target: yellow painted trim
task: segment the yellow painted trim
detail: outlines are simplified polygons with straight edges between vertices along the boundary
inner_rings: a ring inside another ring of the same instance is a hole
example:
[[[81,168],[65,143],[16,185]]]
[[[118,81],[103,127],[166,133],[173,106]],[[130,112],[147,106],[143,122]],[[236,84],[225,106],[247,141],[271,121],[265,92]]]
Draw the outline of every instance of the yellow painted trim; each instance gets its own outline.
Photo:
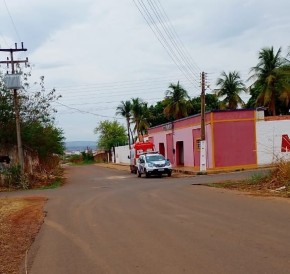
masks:
[[[238,119],[219,120],[214,120],[213,117],[212,117],[210,121],[206,121],[205,125],[209,125],[213,123],[230,122],[238,122],[251,121],[255,121],[255,118]],[[181,127],[176,127],[175,130],[183,129],[186,128],[191,127],[200,126],[200,122],[196,123],[190,123],[185,125]],[[211,112],[212,115],[210,116],[213,116],[213,112],[212,114]]]
[[[255,118],[247,118],[243,119],[235,119],[219,120],[213,120],[213,123],[230,122],[238,122],[251,121],[255,121]]]
[[[184,126],[176,128],[175,129],[176,132],[177,130],[191,127],[199,126],[200,129],[200,122],[198,123],[192,124],[188,124]],[[205,125],[209,125],[210,123],[211,122],[207,122],[206,124],[205,122]]]
[[[211,135],[212,139],[211,137],[212,149],[212,158],[213,168],[215,168],[215,150],[214,133],[213,118],[213,112],[211,112],[211,117],[210,115],[211,123]]]

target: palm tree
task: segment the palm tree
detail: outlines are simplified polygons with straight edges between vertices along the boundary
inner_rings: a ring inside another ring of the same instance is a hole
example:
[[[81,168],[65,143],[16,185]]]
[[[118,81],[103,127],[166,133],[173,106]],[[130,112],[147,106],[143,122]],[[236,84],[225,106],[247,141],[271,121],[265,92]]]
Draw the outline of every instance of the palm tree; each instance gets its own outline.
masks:
[[[139,123],[139,127],[138,129],[141,134],[142,135],[147,134],[147,131],[150,126],[149,122],[151,117],[151,113],[149,108],[148,107],[147,103],[143,103],[141,111],[140,121]]]
[[[137,97],[138,98],[132,98],[132,107],[131,111],[132,115],[132,119],[135,124],[134,131],[136,132],[137,136],[142,135],[147,132],[147,130],[149,127],[148,119],[149,117],[149,111],[146,103],[141,99]]]
[[[171,117],[175,119],[179,119],[188,116],[188,111],[191,107],[191,104],[189,100],[190,99],[186,90],[180,85],[178,80],[178,82],[176,85],[172,83],[169,85],[169,89],[166,91],[165,96],[164,103],[165,107],[163,112],[166,117],[169,118]]]
[[[255,67],[251,68],[250,72],[253,72],[249,79],[254,79],[256,80],[255,84],[259,89],[260,92],[257,98],[256,102],[257,106],[263,106],[268,107],[270,113],[275,116],[276,114],[276,105],[277,99],[285,100],[286,104],[288,101],[284,98],[288,97],[289,91],[289,83],[290,71],[289,66],[290,62],[285,58],[281,57],[281,46],[275,54],[273,47],[270,48],[264,48],[260,51],[258,56],[259,62]]]
[[[284,74],[286,74],[286,77],[283,78],[286,78],[282,81],[284,82],[283,87],[284,87],[281,94],[279,99],[280,99],[282,103],[284,103],[285,106],[287,110],[287,111],[285,112],[289,114],[290,110],[290,58],[289,60],[290,54],[290,45],[288,48],[288,53],[286,56],[286,66],[285,64],[282,68],[282,73],[284,70]]]
[[[132,106],[131,101],[127,100],[128,101],[121,101],[121,104],[117,107],[116,111],[116,115],[120,115],[124,117],[126,119],[127,127],[128,140],[129,144],[129,149],[131,149],[131,145],[130,130],[130,120],[132,115],[131,114]]]
[[[221,108],[224,109],[224,108],[229,109],[237,109],[239,105],[239,104],[243,106],[245,105],[244,101],[242,100],[240,96],[241,92],[247,92],[246,88],[243,82],[240,77],[239,73],[235,71],[227,73],[223,72],[221,73],[221,77],[217,79],[216,83],[219,88],[216,94],[217,94],[218,97],[225,97],[221,102]]]

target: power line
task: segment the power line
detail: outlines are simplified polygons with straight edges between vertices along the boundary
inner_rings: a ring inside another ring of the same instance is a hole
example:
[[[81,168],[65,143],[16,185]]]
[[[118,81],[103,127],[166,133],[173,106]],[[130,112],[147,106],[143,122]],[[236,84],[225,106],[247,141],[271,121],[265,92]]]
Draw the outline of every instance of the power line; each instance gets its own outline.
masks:
[[[151,88],[147,88],[141,89],[135,90],[137,89],[131,90],[125,90],[111,91],[103,92],[98,93],[98,90],[88,92],[88,91],[82,94],[77,94],[80,92],[69,94],[63,95],[63,97],[70,98],[82,98],[80,97],[88,98],[92,98],[92,96],[96,96],[99,98],[105,98],[115,96],[125,96],[136,97],[136,95],[144,95],[144,92],[146,92],[145,96],[146,95],[154,94],[158,93],[162,93],[165,94],[165,90],[160,92],[158,88],[152,88],[154,87]],[[59,90],[60,93],[63,90]]]
[[[91,102],[91,98],[90,97],[90,102],[86,102],[80,103],[70,104],[70,106],[76,106],[80,105],[78,106],[85,105],[92,105],[107,104],[118,103],[122,102],[120,100],[116,101],[112,101],[100,102]],[[164,98],[160,97],[156,97],[158,98],[152,98],[149,100],[145,100],[147,103],[151,101],[162,100],[165,98],[163,97]],[[104,110],[109,108],[105,107],[107,108],[104,108]]]
[[[178,56],[176,59],[176,55],[166,40],[163,35],[157,27],[156,28],[155,22],[153,18],[147,8],[142,1],[139,1],[140,7],[139,6],[136,2],[137,1],[133,0],[134,3],[137,8],[152,31],[164,49],[165,49],[169,56],[176,65],[178,68],[187,79],[194,85],[196,84],[192,81],[192,80],[182,68],[182,66],[180,66],[180,60],[178,63]],[[151,26],[150,21],[155,28],[155,29]],[[145,11],[146,15],[144,13]]]
[[[20,43],[22,40],[17,29],[11,14],[7,5],[6,0],[3,0],[8,14],[10,18],[12,24],[17,37],[18,37]]]
[[[192,70],[191,70],[190,66],[187,61],[186,58],[180,49],[175,40],[171,34],[171,33],[164,22],[164,21],[162,17],[159,13],[156,7],[152,1],[151,0],[147,0],[152,11],[160,24],[161,28],[164,30],[165,34],[171,43],[173,49],[178,57],[178,59],[180,62],[180,63],[184,68],[190,76],[194,76],[195,72]],[[156,22],[155,25],[157,28]]]
[[[71,107],[67,105],[55,101],[55,103],[56,103],[65,107],[69,109],[70,109],[80,112],[80,113],[93,115],[99,117],[108,118],[117,119],[121,119],[121,118],[109,116],[99,114],[87,111],[82,110],[74,107]]]
[[[152,94],[156,95],[156,93],[161,94],[160,90],[150,89],[153,90],[149,92],[147,87],[147,89],[140,90],[136,91],[137,90],[128,91],[127,93],[123,93],[115,94],[110,92],[109,94],[107,93],[98,93],[92,92],[88,93],[88,92],[81,94],[68,94],[62,95],[62,99],[65,100],[69,100],[71,101],[83,99],[87,99],[91,100],[95,98],[96,99],[100,99],[105,98],[112,97],[112,95],[122,97],[123,100],[127,98],[130,99],[133,97],[144,96],[144,91],[146,92],[145,94],[147,97]],[[195,94],[199,94],[198,90]],[[165,90],[164,93],[162,94],[165,94]]]
[[[169,50],[170,54],[170,55],[175,62],[175,63],[182,71],[188,80],[194,85],[195,85],[191,77],[192,77],[191,73],[190,72],[186,66],[185,67],[178,53],[177,54],[174,48],[174,44],[172,47],[172,44],[166,39],[166,35],[164,35],[161,29],[157,25],[155,20],[147,7],[143,2],[143,0],[139,0],[139,3],[141,3],[143,9],[147,15],[147,16],[150,20],[153,26],[157,32],[155,32],[158,36],[164,43],[165,47]],[[157,21],[158,21],[158,17],[155,13],[155,17],[157,17]],[[150,25],[149,25],[150,27],[152,26]],[[154,14],[154,9],[153,12]]]
[[[194,70],[193,66],[189,61],[189,59],[184,52],[180,47],[174,38],[173,31],[170,30],[170,27],[168,27],[168,24],[164,23],[164,17],[159,7],[157,6],[155,1],[147,0],[149,7],[147,7],[143,0],[139,0],[138,3],[134,0],[133,1],[135,5],[150,28],[160,43],[167,52],[169,56],[186,78],[197,88],[199,83],[194,76],[193,80],[192,78],[196,73]],[[157,20],[161,26],[159,28],[156,22]],[[164,14],[165,12],[163,8]]]
[[[119,96],[130,95],[134,96],[138,94],[142,94],[143,96],[145,90],[146,94],[147,95],[152,93],[156,94],[156,92],[160,93],[164,93],[168,87],[168,85],[164,85],[164,82],[144,82],[144,80],[140,82],[134,82],[130,81],[124,82],[111,82],[118,84],[104,83],[100,84],[82,85],[75,85],[70,88],[66,87],[54,87],[58,92],[63,93],[64,91],[66,98],[82,97],[87,97],[93,95],[100,97],[102,95],[106,96],[107,95],[117,95]],[[38,91],[39,88],[34,87],[30,87],[27,91],[33,92]],[[187,85],[189,81],[185,81],[181,79],[181,83]],[[168,81],[168,84],[174,82],[176,81]],[[180,77],[179,76],[177,81],[180,81]]]
[[[157,0],[161,11],[161,14],[163,14],[167,20],[170,27],[168,28],[171,30],[172,30],[173,35],[179,43],[182,49],[184,49],[185,53],[186,53],[186,57],[188,57],[191,61],[191,65],[196,68],[196,69],[199,74],[202,70],[200,68],[193,59],[188,50],[180,38],[178,34],[172,24],[171,21],[165,11],[165,10],[162,5],[160,1],[161,0]],[[155,2],[156,4],[155,0],[153,0]]]
[[[161,10],[154,0],[148,0],[148,2],[155,15],[173,46],[177,51],[183,62],[188,69],[192,74],[194,76],[198,77],[200,73],[200,70],[196,70],[193,66],[184,52],[182,47],[177,42],[176,36],[172,30],[173,27],[167,23],[167,19],[169,22],[169,18],[164,16],[163,13],[165,13],[164,8],[162,14]]]
[[[121,81],[107,82],[88,84],[75,85],[54,87],[49,87],[51,88],[60,89],[64,91],[68,90],[71,91],[76,91],[77,92],[81,90],[95,89],[95,88],[104,90],[105,89],[118,88],[122,87],[123,88],[135,88],[140,86],[144,87],[149,85],[149,86],[153,85],[156,86],[156,82],[157,83],[163,87],[164,83],[164,81],[168,80],[168,84],[174,82],[175,82],[175,80],[171,81],[173,77],[176,78],[176,81],[185,82],[189,83],[189,81],[188,80],[183,78],[184,76],[177,75],[173,75],[170,80],[168,77],[164,78],[158,78],[146,79],[137,81]],[[30,91],[37,90],[37,89],[33,87],[30,87]]]

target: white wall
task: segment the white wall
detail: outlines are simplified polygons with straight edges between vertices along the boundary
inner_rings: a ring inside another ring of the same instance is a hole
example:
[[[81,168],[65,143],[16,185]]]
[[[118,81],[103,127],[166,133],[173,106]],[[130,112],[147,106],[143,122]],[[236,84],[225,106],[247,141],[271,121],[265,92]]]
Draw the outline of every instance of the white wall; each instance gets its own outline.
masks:
[[[115,147],[116,159],[116,163],[126,164],[130,164],[130,159],[128,159],[129,154],[130,156],[129,149],[128,145],[125,146]]]
[[[257,149],[257,159],[258,165],[270,164],[280,159],[286,159],[290,160],[290,152],[281,152],[282,135],[287,133],[290,138],[290,120],[286,120],[266,121],[260,120],[262,121],[257,121],[256,125]]]

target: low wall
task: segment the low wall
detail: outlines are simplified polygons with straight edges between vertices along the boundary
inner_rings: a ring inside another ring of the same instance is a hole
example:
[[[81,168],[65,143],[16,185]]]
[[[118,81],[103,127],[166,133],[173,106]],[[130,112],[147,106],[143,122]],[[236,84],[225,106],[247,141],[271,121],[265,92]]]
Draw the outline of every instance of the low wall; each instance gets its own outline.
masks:
[[[116,159],[116,163],[123,164],[130,164],[130,159],[128,158],[129,154],[130,156],[129,149],[128,145],[124,146],[115,147]]]
[[[283,151],[283,142],[282,137],[286,135],[287,136],[287,140],[285,140],[288,145],[288,138],[290,137],[290,119],[286,120],[269,120],[262,121],[258,121],[256,125],[257,143],[257,155],[258,165],[262,165],[274,163],[279,160],[283,159],[286,160],[290,160],[290,151],[288,151],[288,146],[287,147],[287,151]],[[281,118],[286,118],[282,116]]]

